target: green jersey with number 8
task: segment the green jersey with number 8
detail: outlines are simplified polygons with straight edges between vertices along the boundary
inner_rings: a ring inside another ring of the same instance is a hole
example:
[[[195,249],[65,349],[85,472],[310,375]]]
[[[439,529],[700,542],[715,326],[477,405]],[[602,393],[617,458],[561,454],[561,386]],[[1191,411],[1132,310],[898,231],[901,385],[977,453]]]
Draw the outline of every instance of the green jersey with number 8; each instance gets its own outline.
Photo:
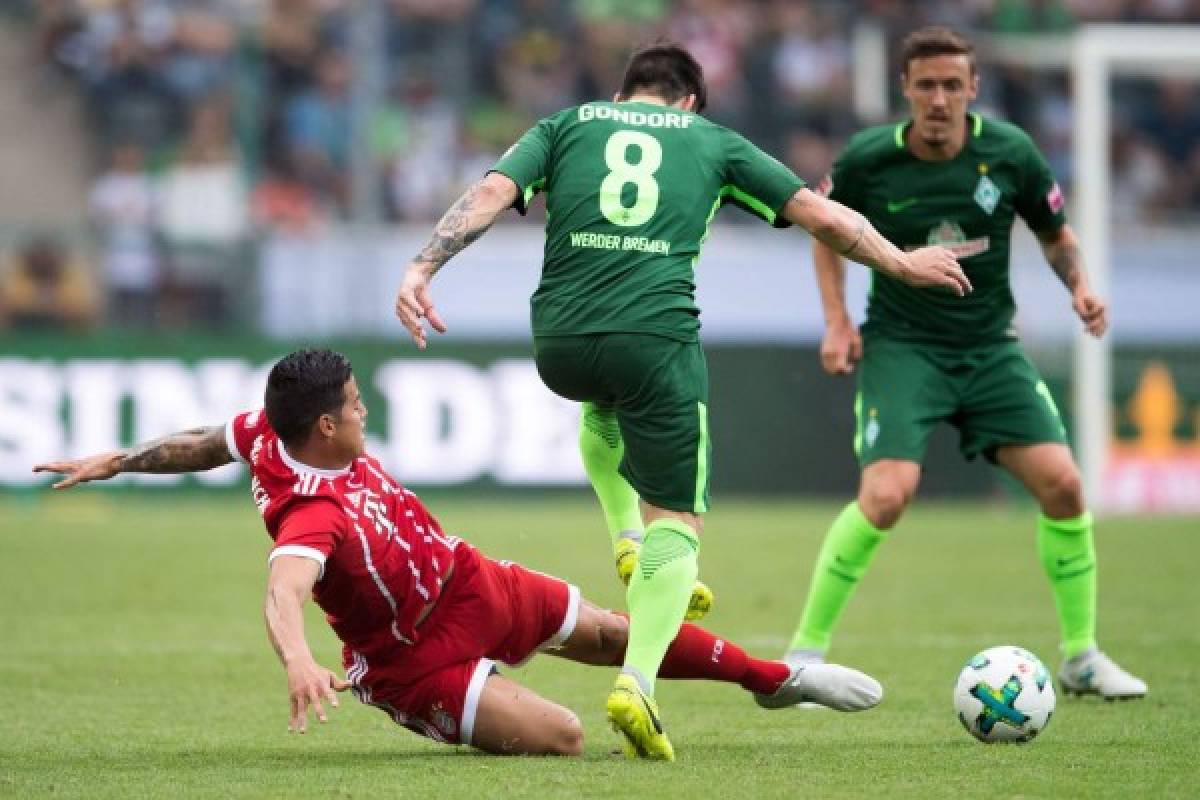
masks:
[[[786,167],[737,134],[698,115],[671,107],[637,102],[594,102],[571,108],[539,121],[505,154],[492,170],[510,177],[520,190],[515,206],[523,214],[537,191],[546,193],[547,217],[544,262],[540,283],[531,301],[534,336],[555,336],[622,332],[655,334],[686,342],[698,339],[699,313],[695,300],[694,268],[714,214],[723,203],[731,202],[777,226],[787,226],[779,211],[804,183]]]

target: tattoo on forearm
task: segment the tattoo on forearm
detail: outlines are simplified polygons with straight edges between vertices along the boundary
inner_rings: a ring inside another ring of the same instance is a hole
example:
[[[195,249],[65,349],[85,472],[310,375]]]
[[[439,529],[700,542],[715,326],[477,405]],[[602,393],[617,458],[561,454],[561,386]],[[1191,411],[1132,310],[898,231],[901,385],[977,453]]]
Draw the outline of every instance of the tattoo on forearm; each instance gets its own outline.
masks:
[[[1047,247],[1045,253],[1048,262],[1065,286],[1070,289],[1074,288],[1082,272],[1082,257],[1078,246],[1070,242],[1056,243]]]
[[[490,227],[494,218],[476,213],[482,188],[477,184],[472,186],[450,207],[438,223],[430,240],[415,260],[420,263],[431,264],[435,273],[451,258],[477,239]]]
[[[232,462],[232,457],[228,450],[222,426],[196,428],[162,437],[137,446],[129,451],[121,461],[121,472],[166,473],[177,473],[207,470]]]

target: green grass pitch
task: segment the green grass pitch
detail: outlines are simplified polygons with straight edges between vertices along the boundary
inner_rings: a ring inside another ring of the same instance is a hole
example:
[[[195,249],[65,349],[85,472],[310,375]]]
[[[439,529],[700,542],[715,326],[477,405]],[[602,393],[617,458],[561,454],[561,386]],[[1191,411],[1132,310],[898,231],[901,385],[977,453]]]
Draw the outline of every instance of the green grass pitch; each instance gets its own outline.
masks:
[[[661,683],[658,698],[680,759],[673,765],[632,763],[612,754],[617,742],[601,712],[612,673],[542,657],[512,675],[580,713],[589,737],[583,760],[496,758],[425,742],[347,695],[329,723],[301,736],[286,734],[287,699],[283,675],[264,636],[260,610],[267,540],[248,497],[242,494],[159,496],[78,490],[71,495],[0,498],[0,797],[634,797],[1195,797],[1200,733],[1200,591],[1196,568],[1200,529],[1196,519],[1117,518],[1100,522],[1097,535],[1101,567],[1101,641],[1118,660],[1150,682],[1147,700],[1113,704],[1061,697],[1053,722],[1039,739],[1025,746],[982,746],[962,732],[951,708],[951,688],[961,664],[984,646],[1023,644],[1056,667],[1056,633],[1050,592],[1035,558],[1033,510],[918,503],[883,549],[844,619],[834,657],[880,678],[888,692],[880,708],[856,716],[824,711],[761,711],[736,687],[693,683]],[[702,574],[718,594],[708,626],[761,654],[780,653],[797,616],[820,538],[836,508],[781,501],[727,500],[710,516],[701,551]],[[581,491],[578,499],[483,500],[433,496],[430,503],[450,531],[462,533],[491,554],[576,581],[597,603],[621,604],[599,512]],[[338,648],[316,612],[307,627],[318,658],[336,667]]]

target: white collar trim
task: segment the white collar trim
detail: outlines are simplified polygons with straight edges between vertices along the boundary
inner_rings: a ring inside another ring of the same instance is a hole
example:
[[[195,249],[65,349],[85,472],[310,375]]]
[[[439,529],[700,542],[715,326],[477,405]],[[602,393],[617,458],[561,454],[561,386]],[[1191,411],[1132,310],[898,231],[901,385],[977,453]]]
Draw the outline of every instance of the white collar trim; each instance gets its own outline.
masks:
[[[351,469],[349,465],[340,469],[323,469],[307,465],[293,458],[287,451],[282,440],[278,440],[281,460],[294,472],[300,474],[316,475],[325,478],[335,478],[348,475]]]

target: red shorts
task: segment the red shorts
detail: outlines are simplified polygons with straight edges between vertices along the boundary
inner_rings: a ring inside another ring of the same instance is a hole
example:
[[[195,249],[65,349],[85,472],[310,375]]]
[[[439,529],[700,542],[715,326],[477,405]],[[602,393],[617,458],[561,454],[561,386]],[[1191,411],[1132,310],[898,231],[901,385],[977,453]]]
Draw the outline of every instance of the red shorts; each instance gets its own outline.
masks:
[[[493,561],[462,541],[455,550],[455,572],[432,611],[418,628],[419,639],[412,647],[397,643],[383,650],[366,653],[344,648],[344,665],[358,699],[385,711],[398,723],[433,740],[454,744],[471,744],[478,703],[487,677],[494,671],[496,660],[513,666],[524,662],[538,651],[559,646],[573,633],[579,613],[580,595],[578,587],[507,561]]]

